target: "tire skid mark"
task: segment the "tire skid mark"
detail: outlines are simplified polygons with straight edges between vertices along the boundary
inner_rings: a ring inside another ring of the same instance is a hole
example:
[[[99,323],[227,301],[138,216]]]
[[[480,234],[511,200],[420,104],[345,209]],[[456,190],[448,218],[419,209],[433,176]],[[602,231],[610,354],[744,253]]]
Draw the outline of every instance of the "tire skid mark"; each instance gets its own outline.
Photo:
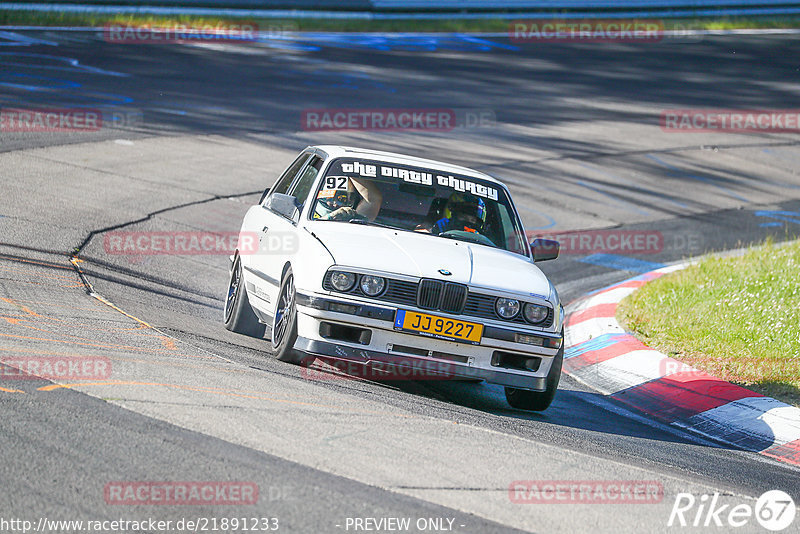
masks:
[[[15,280],[6,278],[5,280],[13,281],[15,283],[34,285],[39,286],[54,287],[54,285],[40,282],[36,282],[28,280]],[[75,284],[66,285],[62,284],[56,284],[55,287],[66,288],[66,289],[75,288],[81,288],[83,284],[77,283]]]
[[[79,328],[97,331],[101,331],[108,330],[108,328],[98,328],[96,325],[63,320],[49,315],[38,313],[10,298],[1,297],[0,300],[14,306],[23,312],[29,317],[41,320],[47,320],[62,324],[74,328]],[[38,331],[69,338],[86,341],[94,341],[93,338],[66,333],[59,332],[24,323],[28,321],[24,318],[0,316],[0,318],[4,319],[10,324],[16,325]],[[153,335],[150,331],[144,332],[135,332],[138,330],[143,330],[145,326],[140,324],[132,328],[118,327],[113,330],[118,333],[126,332],[130,335],[135,335],[159,339],[162,345],[169,350],[177,350],[177,346],[174,341],[163,335]],[[68,278],[65,276],[51,275],[50,278]],[[37,277],[49,277],[47,276],[37,272]],[[7,270],[15,270],[21,272],[19,269],[6,269]],[[78,283],[77,288],[83,285]],[[71,274],[69,278],[73,278]]]
[[[38,388],[39,391],[52,391],[60,389],[71,389],[78,386],[114,386],[125,385],[142,386],[163,387],[202,393],[207,393],[233,397],[267,401],[319,408],[326,408],[345,411],[349,413],[369,415],[389,415],[406,419],[418,419],[420,415],[393,413],[389,414],[385,412],[373,410],[362,410],[352,409],[341,406],[294,400],[277,398],[264,395],[257,391],[251,392],[246,391],[240,392],[201,386],[194,386],[156,382],[112,380],[104,381],[78,383],[52,384]]]
[[[74,248],[70,255],[69,261],[73,268],[80,278],[81,285],[88,295],[125,316],[139,323],[142,327],[156,332],[161,339],[164,346],[171,350],[177,350],[177,343],[182,341],[164,332],[141,319],[128,313],[95,291],[91,283],[79,264],[86,262],[80,256],[82,250],[86,248],[93,238],[97,235],[148,221],[157,215],[184,208],[208,203],[225,199],[233,199],[262,193],[259,191],[251,191],[229,195],[217,195],[204,199],[189,202],[153,211],[140,218],[99,229],[93,230],[88,234],[80,245]],[[227,359],[212,352],[193,347],[210,355],[204,358],[216,358],[227,362]],[[194,358],[202,358],[195,355]]]
[[[90,307],[68,306],[58,302],[44,301],[38,301],[16,298],[15,301],[19,303],[37,304],[43,306],[51,306],[69,310],[97,312],[104,313],[111,313],[110,311],[99,307]],[[139,329],[138,325],[137,327],[129,329],[132,330]]]
[[[71,281],[75,279],[73,276],[61,275],[48,275],[37,273],[37,278],[47,278],[56,280],[60,279],[61,280],[67,280]],[[0,267],[0,270],[5,271],[12,272],[27,273],[21,269],[17,269],[9,267]]]
[[[7,302],[17,307],[29,316],[44,320],[48,320],[63,324],[72,327],[78,327],[93,330],[108,330],[108,328],[98,328],[93,324],[82,323],[69,321],[46,315],[39,314],[24,306],[20,305],[14,299],[4,298],[0,298],[0,300]],[[133,327],[115,327],[112,331],[119,332],[125,332],[131,335],[143,336],[153,338],[154,336],[148,331],[144,325],[139,324]],[[54,331],[31,327],[37,330],[58,335],[64,335],[78,339],[93,341],[95,339],[69,334],[65,334]],[[160,335],[155,337],[161,339],[167,349],[176,350],[173,342]],[[11,319],[25,320],[25,318],[20,317]],[[9,317],[1,317],[7,319]],[[56,303],[55,306],[60,306]]]
[[[189,358],[210,359],[210,357],[183,353],[175,353],[166,349],[160,349],[123,345],[119,345],[107,343],[89,343],[66,340],[46,338],[0,333],[0,337],[4,337],[12,339],[20,339],[36,341],[42,341],[50,343],[57,343],[70,344],[107,349],[125,350],[137,352],[156,353],[166,353],[178,356],[184,356]]]
[[[70,267],[56,263],[41,261],[34,260],[1,254],[0,255],[0,259],[2,259],[19,263],[27,263],[46,267],[55,269],[59,269],[68,271],[72,270]],[[15,246],[5,243],[0,243],[0,246]]]
[[[14,318],[0,317],[7,320],[9,323],[47,334],[66,337],[75,340],[92,342],[96,340],[93,338],[76,335],[38,327],[31,324],[26,324],[29,320],[18,318]],[[148,332],[147,334],[139,334],[132,332],[127,332],[132,335],[144,335],[152,339],[154,337],[159,339],[164,347],[168,350],[177,350],[175,344],[169,340],[165,340],[163,336],[154,336]],[[64,321],[65,325],[102,332],[108,330],[103,328],[82,324],[74,324]],[[122,348],[128,348],[124,346],[119,346]]]
[[[8,298],[0,298],[0,300],[10,304],[16,307],[28,315],[35,317],[40,317],[40,315],[34,312],[28,308],[16,302],[12,299]]]
[[[184,362],[176,362],[172,359],[168,360],[146,360],[129,357],[119,356],[110,356],[109,359],[113,361],[121,361],[133,363],[142,363],[150,365],[168,365],[171,367],[179,367],[197,369],[212,369],[216,372],[235,374],[247,374],[252,369],[224,369],[214,365]],[[0,351],[4,351],[18,353],[23,353],[61,357],[89,357],[88,355],[76,353],[66,353],[28,349],[13,347],[8,348],[0,347]]]

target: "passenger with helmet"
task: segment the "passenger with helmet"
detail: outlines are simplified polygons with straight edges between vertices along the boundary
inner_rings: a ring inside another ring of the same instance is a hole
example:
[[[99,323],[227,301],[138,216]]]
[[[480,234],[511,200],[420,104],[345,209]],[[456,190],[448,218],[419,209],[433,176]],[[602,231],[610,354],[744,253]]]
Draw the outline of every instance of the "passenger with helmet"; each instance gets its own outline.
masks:
[[[443,211],[443,217],[432,224],[431,233],[437,234],[455,230],[481,234],[482,233],[486,220],[487,211],[485,202],[478,197],[469,193],[454,192],[450,195]]]

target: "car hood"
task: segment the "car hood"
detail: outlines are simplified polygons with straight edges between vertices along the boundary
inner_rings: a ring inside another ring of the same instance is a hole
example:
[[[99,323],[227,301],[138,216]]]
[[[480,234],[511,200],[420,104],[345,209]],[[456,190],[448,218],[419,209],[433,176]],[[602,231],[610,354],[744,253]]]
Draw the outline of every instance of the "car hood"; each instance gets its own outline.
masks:
[[[413,232],[392,230],[378,227],[327,221],[311,223],[308,228],[326,247],[332,255],[336,264],[378,271],[451,281],[524,295],[532,295],[547,299],[550,294],[550,284],[540,269],[525,257],[506,251],[485,246]],[[451,275],[443,275],[440,270],[450,271]]]

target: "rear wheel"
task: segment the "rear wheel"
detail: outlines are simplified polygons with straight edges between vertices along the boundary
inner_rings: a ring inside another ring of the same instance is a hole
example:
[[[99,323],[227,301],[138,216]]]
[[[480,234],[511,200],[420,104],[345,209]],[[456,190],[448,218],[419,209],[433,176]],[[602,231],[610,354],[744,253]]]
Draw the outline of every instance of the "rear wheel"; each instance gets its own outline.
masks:
[[[250,306],[243,278],[240,258],[237,256],[235,260],[231,275],[224,313],[224,322],[227,329],[240,334],[258,338],[263,338],[266,326],[260,322]]]
[[[549,407],[555,396],[560,378],[563,362],[564,349],[563,345],[556,355],[546,379],[546,390],[541,392],[532,391],[508,387],[505,388],[505,395],[508,403],[513,407],[518,409],[534,411],[544,411]]]
[[[289,268],[283,277],[275,310],[272,331],[272,343],[276,358],[281,361],[298,364],[303,360],[303,355],[294,349],[294,345],[297,339],[297,325],[296,294],[292,270]]]

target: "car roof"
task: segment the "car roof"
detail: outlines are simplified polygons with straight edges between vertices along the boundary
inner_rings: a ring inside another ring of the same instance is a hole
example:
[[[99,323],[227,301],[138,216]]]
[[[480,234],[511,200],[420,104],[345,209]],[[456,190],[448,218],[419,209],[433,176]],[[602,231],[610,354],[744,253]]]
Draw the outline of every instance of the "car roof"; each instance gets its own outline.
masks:
[[[429,168],[435,170],[458,174],[482,179],[505,187],[503,183],[490,175],[465,167],[434,160],[396,153],[345,146],[335,145],[318,145],[307,147],[311,149],[318,149],[326,153],[330,158],[343,157],[361,157],[385,161],[390,163],[411,165]]]

